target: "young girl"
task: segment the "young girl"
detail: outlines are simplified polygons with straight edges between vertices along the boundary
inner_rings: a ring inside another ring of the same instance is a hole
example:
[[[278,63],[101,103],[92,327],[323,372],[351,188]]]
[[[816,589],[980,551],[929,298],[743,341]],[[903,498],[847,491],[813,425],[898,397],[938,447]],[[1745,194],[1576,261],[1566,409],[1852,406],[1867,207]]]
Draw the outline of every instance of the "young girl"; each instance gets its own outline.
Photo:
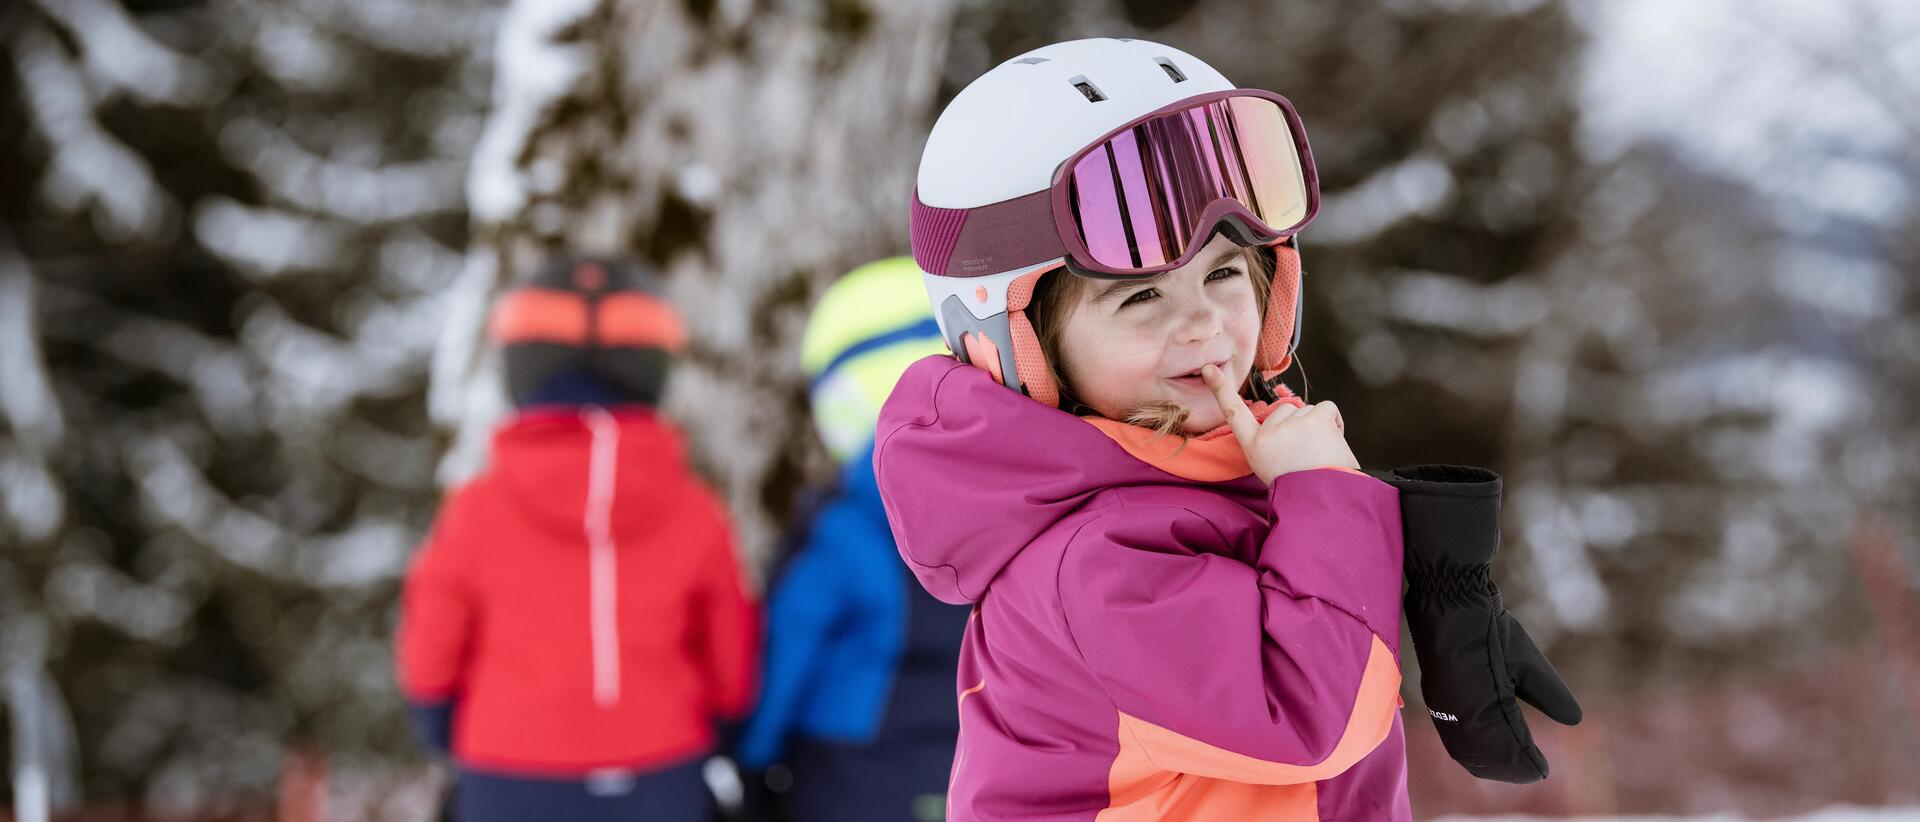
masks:
[[[1277,383],[1298,338],[1300,260],[1291,237],[1312,218],[1319,194],[1303,130],[1289,103],[1270,92],[1239,89],[1192,55],[1141,40],[1083,40],[1042,48],[993,69],[959,94],[934,126],[919,173],[912,243],[953,357],[930,357],[909,368],[881,415],[873,460],[900,553],[932,595],[975,607],[964,638],[959,681],[960,734],[949,792],[949,819],[1410,820],[1397,688],[1403,536],[1396,489],[1358,471],[1332,402],[1307,406]]]

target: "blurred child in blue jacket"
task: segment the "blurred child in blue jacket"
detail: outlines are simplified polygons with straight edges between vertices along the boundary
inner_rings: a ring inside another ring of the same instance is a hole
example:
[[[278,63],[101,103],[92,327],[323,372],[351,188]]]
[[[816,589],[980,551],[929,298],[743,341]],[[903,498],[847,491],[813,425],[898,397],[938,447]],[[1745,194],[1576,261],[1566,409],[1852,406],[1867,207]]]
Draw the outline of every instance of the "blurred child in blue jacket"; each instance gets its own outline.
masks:
[[[769,596],[762,701],[740,734],[738,760],[750,774],[781,764],[791,777],[778,804],[793,821],[941,820],[958,725],[953,697],[957,657],[969,609],[937,602],[916,583],[898,557],[875,482],[871,453],[878,410],[902,372],[918,358],[947,351],[927,302],[920,271],[909,257],[875,262],[851,272],[830,288],[810,318],[801,349],[817,431],[842,470],[801,532]]]

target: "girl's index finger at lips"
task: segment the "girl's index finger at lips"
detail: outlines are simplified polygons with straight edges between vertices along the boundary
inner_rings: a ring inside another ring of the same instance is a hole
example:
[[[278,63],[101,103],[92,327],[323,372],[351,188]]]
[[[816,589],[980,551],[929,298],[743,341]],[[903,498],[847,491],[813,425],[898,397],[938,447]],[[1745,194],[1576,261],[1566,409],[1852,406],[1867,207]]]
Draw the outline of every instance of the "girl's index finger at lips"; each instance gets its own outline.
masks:
[[[1215,365],[1209,364],[1202,367],[1200,373],[1204,382],[1227,416],[1231,417],[1235,407],[1239,405],[1232,386],[1228,382],[1223,372]]]
[[[1229,427],[1244,448],[1248,445],[1255,426],[1245,405],[1238,395],[1235,387],[1217,366],[1209,364],[1202,367],[1200,375],[1219,405]]]

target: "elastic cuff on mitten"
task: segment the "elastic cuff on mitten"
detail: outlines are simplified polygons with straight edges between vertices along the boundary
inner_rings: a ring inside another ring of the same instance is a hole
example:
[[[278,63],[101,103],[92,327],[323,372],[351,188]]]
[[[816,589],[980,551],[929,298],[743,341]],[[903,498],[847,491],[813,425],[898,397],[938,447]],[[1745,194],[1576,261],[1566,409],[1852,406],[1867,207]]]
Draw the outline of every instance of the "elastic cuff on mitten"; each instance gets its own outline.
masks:
[[[1393,469],[1383,480],[1404,492],[1469,497],[1498,496],[1501,491],[1501,477],[1489,469],[1467,466],[1436,464],[1413,466]]]
[[[1479,602],[1491,602],[1497,607],[1500,602],[1500,592],[1491,577],[1491,564],[1480,564],[1463,568],[1443,570],[1421,566],[1417,556],[1409,555],[1407,571],[1407,597],[1414,599],[1438,600],[1449,603],[1464,604]]]

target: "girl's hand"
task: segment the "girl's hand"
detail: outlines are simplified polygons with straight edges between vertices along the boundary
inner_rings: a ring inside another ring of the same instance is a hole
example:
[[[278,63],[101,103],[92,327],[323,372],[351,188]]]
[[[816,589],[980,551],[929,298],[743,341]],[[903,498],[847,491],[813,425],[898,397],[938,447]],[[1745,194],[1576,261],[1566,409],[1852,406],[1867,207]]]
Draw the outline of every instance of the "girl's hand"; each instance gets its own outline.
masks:
[[[1243,449],[1254,472],[1264,483],[1271,485],[1275,478],[1286,473],[1325,467],[1359,468],[1358,463],[1344,439],[1342,418],[1334,402],[1326,401],[1300,408],[1289,405],[1277,405],[1263,423],[1257,422],[1233,383],[1214,365],[1202,367],[1201,376],[1217,401],[1233,434]]]

